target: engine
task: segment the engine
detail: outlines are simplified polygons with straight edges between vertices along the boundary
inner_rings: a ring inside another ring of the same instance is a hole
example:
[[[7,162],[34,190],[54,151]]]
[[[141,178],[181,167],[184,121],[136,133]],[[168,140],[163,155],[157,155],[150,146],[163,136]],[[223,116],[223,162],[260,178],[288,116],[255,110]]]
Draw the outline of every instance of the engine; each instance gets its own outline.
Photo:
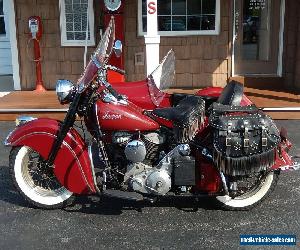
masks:
[[[164,195],[171,190],[172,184],[172,176],[174,176],[174,183],[176,186],[176,172],[178,173],[175,168],[183,169],[183,171],[187,171],[186,165],[181,163],[192,163],[191,166],[194,172],[195,168],[195,162],[193,158],[188,156],[190,153],[190,149],[189,145],[185,144],[181,144],[176,147],[163,157],[156,166],[150,168],[142,164],[136,165],[131,165],[128,172],[126,174],[127,180],[129,185],[133,190],[138,192],[159,195]],[[181,161],[187,157],[190,158],[186,161]],[[173,163],[176,162],[180,163],[179,165]],[[181,180],[181,175],[177,179]],[[136,174],[132,175],[133,171]]]
[[[142,162],[145,160],[152,163],[159,159],[159,152],[164,149],[165,144],[166,140],[165,136],[161,135],[157,133],[149,133],[137,135],[124,132],[116,132],[113,136],[113,143],[118,145],[124,148],[125,157],[129,161],[133,163],[137,163]]]
[[[119,144],[123,149],[123,151],[128,163],[126,167],[124,178],[124,184],[127,185],[128,189],[134,191],[147,194],[164,195],[171,190],[172,184],[183,185],[186,183],[193,183],[194,179],[183,183],[181,181],[185,173],[190,170],[193,172],[190,176],[194,177],[195,167],[195,160],[191,157],[189,157],[190,152],[190,148],[188,144],[181,144],[172,149],[168,154],[165,154],[163,150],[166,146],[166,138],[157,133],[142,134],[138,136],[124,132],[118,132],[114,134],[113,141],[115,144]]]

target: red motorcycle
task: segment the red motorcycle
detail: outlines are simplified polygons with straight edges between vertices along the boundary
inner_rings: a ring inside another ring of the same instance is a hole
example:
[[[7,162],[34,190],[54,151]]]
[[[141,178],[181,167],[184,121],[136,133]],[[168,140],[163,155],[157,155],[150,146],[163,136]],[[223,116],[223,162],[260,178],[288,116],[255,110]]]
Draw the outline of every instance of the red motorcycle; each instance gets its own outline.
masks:
[[[9,163],[14,184],[24,198],[37,207],[50,209],[64,207],[71,203],[75,194],[86,195],[95,194],[139,201],[146,199],[152,201],[163,196],[190,196],[195,197],[214,196],[226,209],[249,209],[267,197],[276,185],[280,171],[298,166],[287,153],[291,146],[284,132],[279,133],[273,121],[259,110],[244,96],[242,86],[234,82],[227,85],[221,94],[218,88],[207,89],[195,95],[169,95],[162,92],[157,86],[163,87],[168,85],[172,75],[172,52],[170,52],[158,69],[144,82],[112,86],[107,81],[107,70],[123,71],[106,64],[114,48],[116,54],[121,54],[120,43],[115,41],[113,18],[77,85],[65,80],[58,80],[56,90],[58,98],[62,104],[71,103],[64,121],[27,117],[17,118],[17,126],[6,139],[5,146],[12,146]],[[74,127],[76,117],[82,117],[91,136],[90,140],[83,139]]]

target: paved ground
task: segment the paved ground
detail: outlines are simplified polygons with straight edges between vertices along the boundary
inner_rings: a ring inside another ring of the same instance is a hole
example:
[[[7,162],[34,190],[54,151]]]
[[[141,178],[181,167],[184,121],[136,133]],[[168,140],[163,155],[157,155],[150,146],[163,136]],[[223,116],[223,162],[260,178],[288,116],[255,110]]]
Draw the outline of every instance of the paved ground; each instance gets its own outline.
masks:
[[[212,202],[203,199],[197,203],[192,200],[185,199],[180,201],[164,200],[155,205],[144,203],[139,204],[109,200],[98,202],[98,197],[80,198],[75,206],[64,210],[48,211],[30,208],[16,192],[11,183],[8,171],[8,158],[9,148],[0,147],[0,249],[121,249],[239,249],[239,235],[252,233],[263,234],[296,234],[298,238],[298,247],[300,236],[300,219],[299,215],[300,199],[300,172],[282,174],[277,188],[271,197],[260,206],[249,212],[230,212],[215,209]],[[290,131],[291,140],[297,145],[293,154],[300,154],[300,121],[287,121],[283,122]],[[0,125],[0,136],[1,142],[13,127],[12,123],[2,123]],[[273,247],[268,249],[277,249]]]
[[[0,78],[0,84],[1,82],[0,90],[3,92],[9,92],[14,90],[14,86],[13,79],[12,75],[1,75]],[[1,92],[0,94],[1,96]]]

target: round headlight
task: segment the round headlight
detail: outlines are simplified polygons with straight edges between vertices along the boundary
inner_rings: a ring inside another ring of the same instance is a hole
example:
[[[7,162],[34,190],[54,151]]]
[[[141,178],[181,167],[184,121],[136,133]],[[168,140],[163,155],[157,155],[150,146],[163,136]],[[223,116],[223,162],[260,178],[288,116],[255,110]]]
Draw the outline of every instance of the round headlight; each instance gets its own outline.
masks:
[[[61,104],[65,104],[69,103],[73,100],[73,96],[75,88],[74,84],[71,82],[67,80],[58,80],[56,84],[56,92],[58,99]]]

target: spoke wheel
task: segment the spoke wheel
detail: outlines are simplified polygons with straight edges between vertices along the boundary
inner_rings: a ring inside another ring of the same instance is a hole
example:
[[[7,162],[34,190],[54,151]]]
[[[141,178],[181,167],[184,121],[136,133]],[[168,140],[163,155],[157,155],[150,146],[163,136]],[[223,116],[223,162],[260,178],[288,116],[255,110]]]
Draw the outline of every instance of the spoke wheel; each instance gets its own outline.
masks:
[[[249,176],[243,179],[237,180],[237,190],[233,193],[229,193],[229,195],[222,196],[218,196],[217,199],[222,207],[228,210],[248,210],[257,205],[267,198],[275,188],[277,183],[278,179],[279,172],[272,172],[274,171],[266,173],[266,172],[254,175]]]
[[[60,208],[70,204],[73,197],[71,192],[61,185],[55,176],[53,171],[53,167],[48,167],[45,163],[43,158],[35,151],[29,147],[24,146],[19,148],[13,148],[10,155],[10,168],[14,183],[21,195],[28,201],[35,206],[49,209]]]

